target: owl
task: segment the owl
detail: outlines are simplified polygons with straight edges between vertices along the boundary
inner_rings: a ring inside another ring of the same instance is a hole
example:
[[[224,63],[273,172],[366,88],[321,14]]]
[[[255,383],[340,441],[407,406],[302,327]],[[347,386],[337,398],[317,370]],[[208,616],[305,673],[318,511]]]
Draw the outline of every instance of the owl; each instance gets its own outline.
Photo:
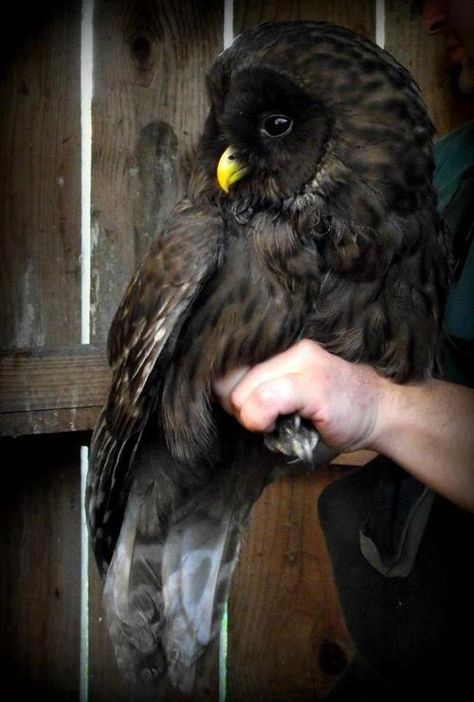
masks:
[[[284,464],[293,471],[325,462],[331,452],[298,416],[281,417],[274,433],[266,437],[250,434],[223,412],[213,394],[213,382],[239,366],[252,366],[308,337],[348,361],[369,364],[398,383],[427,377],[433,372],[448,280],[449,243],[437,213],[433,185],[432,126],[416,83],[389,53],[346,29],[321,22],[266,23],[243,33],[215,59],[207,78],[209,109],[185,197],[176,207],[130,283],[110,328],[107,352],[113,375],[109,394],[93,435],[86,501],[92,543],[104,583],[104,607],[118,662],[136,696],[170,685],[191,694],[198,666],[215,636],[237,558],[242,526],[264,486],[279,475]]]

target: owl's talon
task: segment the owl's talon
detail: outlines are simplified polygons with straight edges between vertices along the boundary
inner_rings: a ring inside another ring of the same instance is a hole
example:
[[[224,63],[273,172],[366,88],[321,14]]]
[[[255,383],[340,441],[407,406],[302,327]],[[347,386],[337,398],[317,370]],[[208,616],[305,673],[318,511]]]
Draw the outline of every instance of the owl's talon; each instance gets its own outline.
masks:
[[[313,467],[315,453],[319,440],[319,436],[311,422],[301,418],[299,415],[295,414],[286,417],[280,418],[277,423],[276,429],[265,437],[264,442],[267,448],[272,451],[282,453],[292,459],[289,463],[302,462]]]

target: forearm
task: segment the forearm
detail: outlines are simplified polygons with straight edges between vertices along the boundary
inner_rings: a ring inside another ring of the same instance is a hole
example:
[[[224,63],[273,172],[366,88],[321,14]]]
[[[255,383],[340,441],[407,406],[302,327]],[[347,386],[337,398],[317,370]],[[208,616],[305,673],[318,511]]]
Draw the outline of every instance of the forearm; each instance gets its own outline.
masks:
[[[400,386],[387,382],[378,411],[378,418],[371,442],[371,447],[392,459],[428,486],[464,508],[474,511],[474,390],[437,380],[431,380],[425,383]]]
[[[286,351],[251,369],[240,369],[215,384],[216,393],[223,403],[248,430],[261,432],[272,431],[279,415],[296,412],[313,422],[321,437],[327,444],[346,452],[364,448],[372,448],[392,459],[425,484],[462,507],[474,511],[474,390],[441,381],[431,380],[417,384],[397,385],[368,366],[350,363],[327,352],[314,342],[305,339]]]

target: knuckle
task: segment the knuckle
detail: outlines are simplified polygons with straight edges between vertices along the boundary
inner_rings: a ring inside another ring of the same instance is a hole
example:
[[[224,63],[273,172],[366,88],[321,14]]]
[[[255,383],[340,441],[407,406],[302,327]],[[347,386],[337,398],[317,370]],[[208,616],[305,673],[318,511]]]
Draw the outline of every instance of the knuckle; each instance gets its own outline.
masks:
[[[309,339],[303,339],[296,343],[296,351],[299,357],[304,360],[313,358],[318,345],[313,341]]]
[[[273,386],[268,384],[263,384],[255,389],[254,394],[254,399],[257,404],[265,407],[271,405],[275,402],[275,391]]]

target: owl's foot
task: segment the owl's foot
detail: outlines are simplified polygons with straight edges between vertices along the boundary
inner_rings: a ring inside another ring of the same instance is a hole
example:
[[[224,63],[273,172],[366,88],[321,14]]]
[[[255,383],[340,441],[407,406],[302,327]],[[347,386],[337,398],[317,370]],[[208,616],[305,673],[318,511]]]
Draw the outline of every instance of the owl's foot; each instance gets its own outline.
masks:
[[[277,422],[275,430],[265,436],[264,442],[267,448],[274,452],[280,452],[298,461],[301,461],[312,466],[315,464],[315,453],[319,440],[319,435],[312,424],[297,414],[293,414],[284,417],[280,417]]]

